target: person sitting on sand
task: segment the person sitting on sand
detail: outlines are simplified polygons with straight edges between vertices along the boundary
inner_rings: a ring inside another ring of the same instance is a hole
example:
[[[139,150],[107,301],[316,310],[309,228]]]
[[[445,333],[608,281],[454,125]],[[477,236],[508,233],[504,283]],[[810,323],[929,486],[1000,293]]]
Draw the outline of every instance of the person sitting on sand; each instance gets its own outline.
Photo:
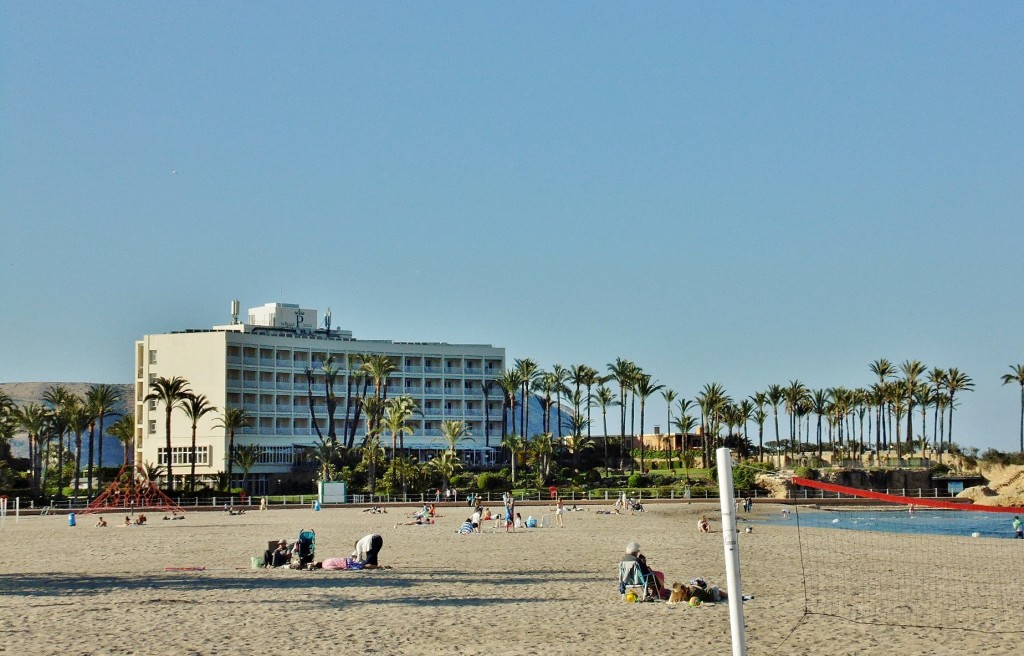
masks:
[[[135,523],[136,525],[140,526],[145,525],[147,519],[145,515],[140,513]]]
[[[132,521],[130,516],[126,516],[125,519],[123,526],[132,526]]]
[[[627,546],[621,563],[636,562],[641,573],[645,576],[649,576],[653,574],[650,593],[658,597],[661,597],[665,588],[663,572],[652,570],[648,564],[646,558],[640,551],[640,545],[636,542],[630,542]]]
[[[368,534],[356,542],[352,558],[356,561],[362,564],[363,568],[371,569],[379,567],[378,560],[379,553],[383,546],[383,538],[378,534]]]
[[[100,516],[95,526],[98,527],[106,527],[108,526],[107,522],[103,516]]]
[[[705,515],[701,515],[701,516],[697,523],[697,526],[700,533],[711,533],[710,525]]]
[[[281,539],[278,543],[277,547],[273,551],[267,550],[264,556],[264,562],[267,567],[275,568],[285,566],[289,564],[291,560],[292,550],[289,546],[286,539]]]

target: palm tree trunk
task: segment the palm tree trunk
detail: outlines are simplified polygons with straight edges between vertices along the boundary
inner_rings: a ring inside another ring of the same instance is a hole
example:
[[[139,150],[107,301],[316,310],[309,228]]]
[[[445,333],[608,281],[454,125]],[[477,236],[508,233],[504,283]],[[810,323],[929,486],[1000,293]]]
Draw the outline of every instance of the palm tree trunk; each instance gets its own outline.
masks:
[[[196,425],[193,424],[192,429],[190,455],[190,493],[195,494],[195,479],[196,457]]]
[[[97,466],[96,479],[97,483],[96,487],[97,493],[103,489],[102,484],[103,452],[104,420],[105,413],[100,413],[99,420],[98,443]]]
[[[93,466],[94,458],[94,424],[90,422],[88,445],[87,481],[87,497],[91,497],[92,493]]]

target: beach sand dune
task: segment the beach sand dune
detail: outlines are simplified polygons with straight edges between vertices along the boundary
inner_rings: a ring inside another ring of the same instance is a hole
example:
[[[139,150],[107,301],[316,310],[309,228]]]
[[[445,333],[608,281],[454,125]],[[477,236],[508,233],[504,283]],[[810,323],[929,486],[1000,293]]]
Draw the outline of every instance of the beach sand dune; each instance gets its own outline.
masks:
[[[717,504],[649,504],[646,514],[602,515],[591,509],[566,514],[564,529],[550,528],[504,533],[488,524],[482,535],[457,535],[466,508],[444,508],[446,516],[431,526],[393,526],[413,511],[394,507],[385,515],[350,509],[252,511],[238,517],[216,512],[193,512],[183,521],[162,521],[156,512],[145,527],[119,527],[124,515],[107,513],[109,528],[96,528],[94,516],[79,516],[79,526],[70,528],[64,516],[8,518],[0,538],[0,654],[262,654],[320,653],[505,655],[730,653],[729,611],[725,603],[700,607],[623,603],[617,591],[617,563],[628,541],[637,540],[655,568],[664,571],[669,582],[701,576],[725,587],[722,534],[699,535],[694,522],[702,512],[716,519]],[[873,653],[928,654],[1004,654],[1012,652],[1005,636],[868,625],[803,614],[804,601],[795,530],[786,526],[758,526],[756,532],[740,535],[744,592],[756,598],[744,605],[749,654],[833,655]],[[380,561],[393,569],[342,572],[250,569],[250,557],[261,554],[268,540],[294,537],[306,527],[316,530],[318,559],[349,555],[357,538],[374,531],[385,538]],[[522,514],[553,514],[550,509],[525,506]],[[877,553],[863,553],[865,559],[883,557],[886,545],[879,543]]]

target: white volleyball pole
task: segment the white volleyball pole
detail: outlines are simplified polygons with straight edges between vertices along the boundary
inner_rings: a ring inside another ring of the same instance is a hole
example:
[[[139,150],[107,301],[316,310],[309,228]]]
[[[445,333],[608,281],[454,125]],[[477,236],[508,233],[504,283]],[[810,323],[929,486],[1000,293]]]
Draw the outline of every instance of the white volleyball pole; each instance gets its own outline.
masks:
[[[732,461],[730,450],[726,447],[716,450],[722,521],[722,531],[724,547],[724,556],[727,579],[727,587],[732,643],[732,656],[746,656],[745,627],[740,571],[737,524],[735,512],[736,508],[733,490]]]

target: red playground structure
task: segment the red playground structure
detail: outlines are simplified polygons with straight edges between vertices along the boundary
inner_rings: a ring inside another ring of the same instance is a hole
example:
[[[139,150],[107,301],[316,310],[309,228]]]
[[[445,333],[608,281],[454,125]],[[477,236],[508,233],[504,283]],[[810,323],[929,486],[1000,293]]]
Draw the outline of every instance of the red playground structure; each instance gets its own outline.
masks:
[[[158,509],[170,512],[174,515],[184,515],[184,510],[150,480],[143,468],[137,465],[123,465],[115,478],[101,494],[79,513],[86,514],[103,511],[114,510]]]

